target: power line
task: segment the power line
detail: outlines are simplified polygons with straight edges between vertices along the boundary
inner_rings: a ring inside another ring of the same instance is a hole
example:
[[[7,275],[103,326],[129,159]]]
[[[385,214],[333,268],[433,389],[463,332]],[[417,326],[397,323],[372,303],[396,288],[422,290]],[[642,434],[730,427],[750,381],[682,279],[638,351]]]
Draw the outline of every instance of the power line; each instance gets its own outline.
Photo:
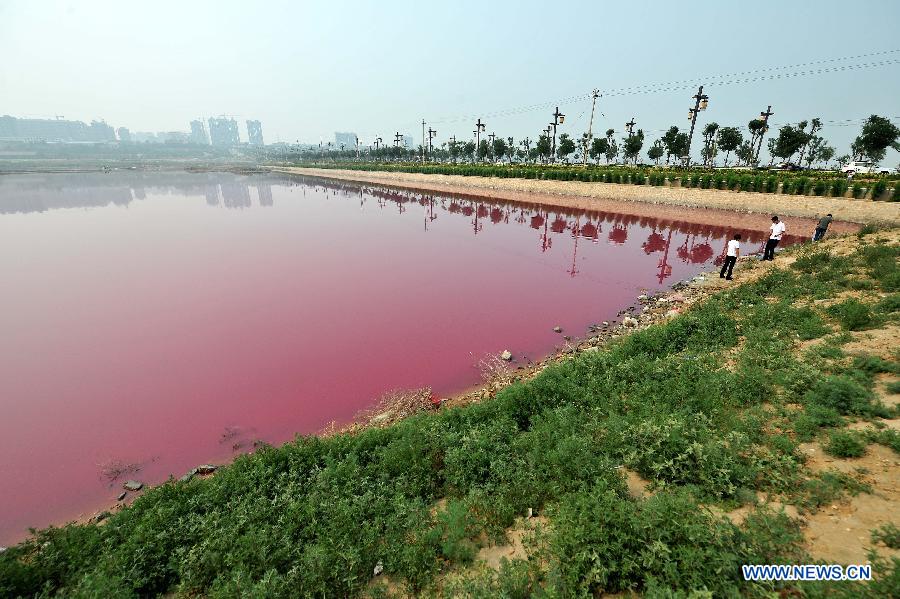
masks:
[[[716,86],[731,85],[770,80],[787,79],[798,77],[880,67],[900,63],[900,58],[890,58],[868,62],[811,69],[796,70],[784,73],[776,72],[816,65],[850,61],[870,57],[891,55],[900,53],[899,49],[785,65],[768,67],[731,73],[674,81],[645,84],[621,88],[614,88],[602,93],[602,97],[634,95],[675,91],[693,87],[701,80],[708,86]],[[591,99],[593,93],[589,92],[560,99],[480,114],[486,118],[500,118],[549,108],[555,105]],[[474,115],[466,115],[431,120],[435,123],[449,123],[469,120]]]

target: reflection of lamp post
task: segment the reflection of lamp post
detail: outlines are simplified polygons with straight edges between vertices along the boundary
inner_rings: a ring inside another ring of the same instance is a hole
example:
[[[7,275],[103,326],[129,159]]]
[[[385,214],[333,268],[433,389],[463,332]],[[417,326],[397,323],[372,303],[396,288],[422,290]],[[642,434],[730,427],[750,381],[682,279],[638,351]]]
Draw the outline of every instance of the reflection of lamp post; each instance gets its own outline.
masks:
[[[687,146],[683,160],[685,166],[690,166],[690,148],[697,117],[700,110],[706,110],[708,103],[708,96],[703,94],[703,86],[700,86],[698,92],[694,97],[696,101],[694,108],[689,109],[689,119],[691,122],[691,126]]]

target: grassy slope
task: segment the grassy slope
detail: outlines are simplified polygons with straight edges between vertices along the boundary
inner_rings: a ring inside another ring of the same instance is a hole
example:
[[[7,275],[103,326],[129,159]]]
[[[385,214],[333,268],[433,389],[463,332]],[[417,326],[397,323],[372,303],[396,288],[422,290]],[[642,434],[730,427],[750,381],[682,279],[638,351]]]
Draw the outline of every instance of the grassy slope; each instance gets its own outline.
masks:
[[[533,380],[506,388],[491,401],[414,417],[389,428],[327,438],[307,438],[241,458],[212,478],[158,486],[101,525],[74,525],[37,532],[31,540],[0,554],[0,596],[133,597],[168,593],[209,597],[384,596],[390,589],[370,580],[379,561],[389,579],[408,592],[510,596],[590,596],[592,592],[632,590],[651,596],[683,596],[702,589],[714,596],[762,595],[774,589],[794,588],[806,595],[885,596],[900,587],[900,561],[877,560],[879,581],[866,585],[750,585],[740,580],[741,563],[808,563],[799,522],[759,506],[738,526],[698,506],[715,504],[726,510],[754,500],[759,490],[810,511],[862,486],[847,475],[810,473],[797,449],[798,441],[828,437],[850,419],[896,417],[896,411],[878,404],[871,390],[876,372],[898,372],[898,361],[845,355],[846,329],[897,325],[900,304],[900,246],[873,235],[848,257],[804,247],[790,268],[776,268],[754,281],[713,296],[687,314],[624,338],[603,351],[584,353],[545,370]],[[530,507],[547,516],[546,525],[530,542],[530,558],[507,562],[500,570],[467,569],[481,544],[502,541],[507,530]],[[657,491],[647,499],[633,499],[626,489],[621,464],[653,482]],[[897,433],[855,436],[853,441],[884,443],[900,451]],[[858,290],[861,299],[818,304],[813,301],[849,291]],[[801,340],[825,338],[807,351],[797,351]],[[853,442],[837,439],[834,451],[854,451]]]

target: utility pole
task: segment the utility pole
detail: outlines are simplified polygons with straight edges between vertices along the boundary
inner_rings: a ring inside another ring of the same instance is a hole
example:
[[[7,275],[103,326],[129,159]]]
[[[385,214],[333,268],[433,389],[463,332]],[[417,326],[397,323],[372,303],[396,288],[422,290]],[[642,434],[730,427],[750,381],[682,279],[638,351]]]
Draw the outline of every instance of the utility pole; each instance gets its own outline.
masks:
[[[355,136],[356,142],[356,150],[357,158],[359,161],[360,155],[360,150],[359,137],[357,136]]]
[[[592,123],[594,116],[596,101],[600,94],[599,89],[594,89],[592,93],[592,108],[587,137],[585,141],[582,154],[583,154],[583,166],[587,166],[588,149],[587,145],[590,141],[592,134]]]
[[[398,150],[398,157],[399,159],[400,142],[401,144],[403,138],[401,134],[397,132],[396,131],[394,141],[394,145]]]
[[[425,126],[426,122],[423,118],[422,123],[422,143],[421,160],[423,165],[425,161],[425,143],[426,145],[425,136]]]
[[[758,164],[763,138],[768,128],[767,124],[769,117],[774,114],[771,110],[772,105],[769,105],[765,112],[761,112],[757,120],[762,121],[764,125],[760,130],[758,143],[753,162]]]
[[[634,126],[636,123],[633,117],[630,121],[625,123],[625,127],[629,138],[633,136],[633,130]]]
[[[475,132],[476,136],[476,151],[475,149],[476,158],[480,147],[480,135],[481,131],[485,130],[486,124],[481,122],[480,117],[476,123],[476,128]]]
[[[563,124],[564,122],[565,115],[559,112],[558,105],[553,114],[554,120],[551,124],[553,128],[552,153],[553,158],[556,154],[556,141],[557,125]]]
[[[699,110],[705,110],[708,105],[708,96],[703,94],[703,86],[701,85],[698,90],[697,94],[693,97],[695,100],[695,107],[689,109],[689,119],[691,122],[691,126],[684,158],[683,156],[685,167],[690,166],[690,148],[693,134]]]

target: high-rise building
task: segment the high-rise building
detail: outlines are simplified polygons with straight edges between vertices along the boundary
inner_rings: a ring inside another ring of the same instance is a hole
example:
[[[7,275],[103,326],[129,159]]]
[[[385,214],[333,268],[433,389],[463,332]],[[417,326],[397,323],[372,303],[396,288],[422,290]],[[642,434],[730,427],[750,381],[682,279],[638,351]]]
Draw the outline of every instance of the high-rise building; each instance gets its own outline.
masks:
[[[191,142],[196,144],[205,145],[210,145],[210,140],[205,123],[200,119],[190,121],[191,133]]]
[[[122,142],[128,143],[132,141],[131,133],[129,129],[125,127],[120,127],[117,129],[117,133],[119,141]]]
[[[238,145],[240,142],[237,123],[233,118],[223,117],[209,119],[209,132],[211,144],[215,146],[231,146]]]
[[[261,122],[258,120],[247,120],[246,123],[248,135],[248,141],[250,145],[264,146],[264,143]]]
[[[414,136],[404,135],[403,138],[403,144],[405,148],[412,149],[417,146]]]
[[[356,146],[357,140],[357,135],[352,132],[335,132],[335,144],[338,149],[340,149],[342,143],[346,149]]]

